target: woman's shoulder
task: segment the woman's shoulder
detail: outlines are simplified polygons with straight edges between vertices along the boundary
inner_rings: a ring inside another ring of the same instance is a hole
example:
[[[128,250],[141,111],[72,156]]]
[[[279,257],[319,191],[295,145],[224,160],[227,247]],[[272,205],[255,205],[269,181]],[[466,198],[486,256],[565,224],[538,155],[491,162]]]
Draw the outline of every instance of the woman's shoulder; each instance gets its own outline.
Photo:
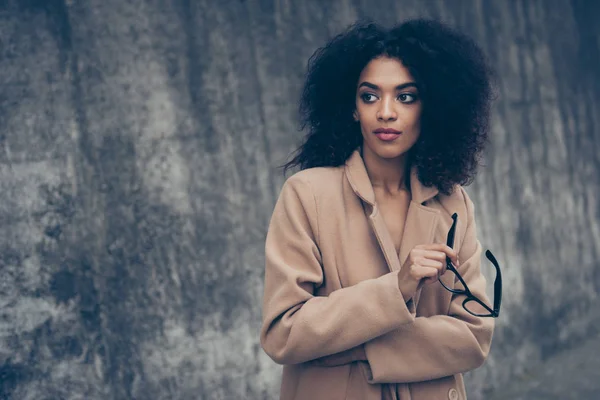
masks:
[[[467,215],[473,213],[474,205],[465,187],[457,184],[453,188],[452,192],[448,194],[439,194],[435,197],[440,204],[450,215],[457,211],[459,214],[466,213]]]
[[[286,179],[281,189],[279,196],[279,202],[287,204],[287,208],[295,212],[301,212],[308,213],[317,219],[319,215],[319,210],[323,211],[326,205],[338,204],[339,201],[343,201],[343,196],[340,182],[343,175],[343,167],[315,167],[302,170],[293,174]]]
[[[284,185],[294,187],[306,185],[310,187],[314,194],[318,194],[330,191],[336,186],[335,183],[340,181],[340,179],[343,175],[344,166],[339,166],[337,167],[318,167],[308,168],[297,172],[287,178]]]

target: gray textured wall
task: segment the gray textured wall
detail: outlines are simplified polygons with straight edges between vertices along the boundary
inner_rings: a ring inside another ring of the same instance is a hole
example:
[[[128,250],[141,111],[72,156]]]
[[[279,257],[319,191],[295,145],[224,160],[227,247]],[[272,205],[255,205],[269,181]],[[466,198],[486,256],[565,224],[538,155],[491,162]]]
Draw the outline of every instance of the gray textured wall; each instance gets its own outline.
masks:
[[[407,16],[438,17],[472,35],[485,49],[500,74],[500,90],[487,166],[469,189],[477,206],[478,225],[483,244],[494,251],[504,269],[504,305],[487,365],[467,376],[468,391],[477,400],[534,364],[575,343],[600,327],[597,301],[600,290],[600,204],[598,200],[600,156],[600,43],[600,3],[593,1],[495,1],[344,0],[334,1],[172,0],[0,0],[0,399],[275,399],[281,370],[262,353],[258,341],[261,312],[264,237],[274,202],[284,178],[276,168],[298,143],[296,104],[308,56],[319,46],[358,17],[370,16],[388,25]]]

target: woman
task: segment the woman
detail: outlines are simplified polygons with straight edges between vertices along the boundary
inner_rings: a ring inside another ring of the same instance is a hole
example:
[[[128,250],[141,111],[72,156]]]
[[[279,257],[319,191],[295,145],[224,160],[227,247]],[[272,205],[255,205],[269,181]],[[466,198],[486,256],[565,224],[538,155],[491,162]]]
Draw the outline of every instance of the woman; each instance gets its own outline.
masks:
[[[464,296],[446,290],[437,280],[449,288],[461,288],[454,273],[447,273],[447,268],[456,268],[474,295],[489,305],[485,292],[486,282],[480,271],[481,246],[477,240],[473,204],[462,186],[472,181],[488,133],[491,96],[491,72],[480,49],[470,39],[436,21],[412,20],[387,30],[375,24],[355,24],[311,56],[300,108],[304,127],[310,127],[304,142],[286,168],[299,166],[301,170],[285,181],[272,216],[266,240],[266,262],[261,345],[272,360],[284,365],[280,399],[398,399],[403,400],[466,399],[462,373],[480,367],[489,353],[494,319],[472,315],[463,305]],[[454,243],[445,244],[455,213],[458,218]],[[470,311],[481,312],[476,304]]]

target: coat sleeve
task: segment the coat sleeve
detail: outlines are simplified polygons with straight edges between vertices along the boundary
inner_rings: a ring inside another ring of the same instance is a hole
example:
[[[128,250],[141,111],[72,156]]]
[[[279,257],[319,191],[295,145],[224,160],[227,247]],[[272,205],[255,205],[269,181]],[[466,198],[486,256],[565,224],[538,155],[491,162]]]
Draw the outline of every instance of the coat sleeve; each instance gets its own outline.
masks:
[[[451,298],[448,315],[439,315],[427,317],[416,317],[413,323],[406,324],[365,344],[365,351],[369,366],[369,383],[406,383],[430,380],[465,372],[476,368],[483,364],[489,353],[495,319],[487,317],[476,317],[468,313],[462,306],[465,295],[455,295]],[[486,281],[480,270],[481,245],[477,239],[473,204],[461,187],[466,204],[468,220],[465,236],[459,252],[460,265],[459,271],[472,293],[488,304],[491,304],[485,293]]]
[[[260,336],[261,345],[266,353],[278,364],[297,364],[350,349],[414,320],[404,301],[397,282],[397,272],[392,272],[375,279],[366,280],[354,286],[333,291],[329,296],[314,296],[315,289],[324,284],[327,277],[323,270],[319,245],[319,232],[316,200],[309,183],[294,175],[285,182],[271,218],[266,240],[263,309],[263,320]]]

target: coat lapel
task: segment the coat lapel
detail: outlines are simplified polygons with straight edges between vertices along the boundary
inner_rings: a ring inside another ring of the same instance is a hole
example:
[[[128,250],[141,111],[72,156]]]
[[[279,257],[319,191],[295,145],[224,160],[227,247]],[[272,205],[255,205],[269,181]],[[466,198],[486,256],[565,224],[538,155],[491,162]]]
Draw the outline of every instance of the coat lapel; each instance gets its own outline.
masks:
[[[426,206],[426,202],[430,200],[438,194],[437,188],[423,186],[420,182],[417,175],[416,168],[412,168],[411,173],[410,182],[412,199],[409,208],[400,247],[399,258],[401,265],[406,261],[409,253],[416,245],[433,243],[433,241],[439,215],[439,210]]]
[[[399,253],[396,254],[395,248],[382,216],[379,211],[375,199],[374,192],[363,161],[359,151],[355,150],[346,163],[345,168],[347,178],[353,190],[364,202],[370,223],[391,272],[399,270],[407,258],[409,253],[416,245],[432,243],[439,216],[439,211],[426,206],[426,202],[436,196],[438,192],[436,188],[423,186],[418,179],[416,168],[411,169],[410,186],[412,199],[410,203]],[[420,291],[414,296],[416,305]]]
[[[379,211],[375,201],[375,195],[362,158],[358,150],[355,150],[346,163],[345,170],[347,179],[356,195],[363,200],[366,212],[371,226],[381,249],[390,271],[394,271],[399,270],[401,266],[392,241],[382,216]]]

